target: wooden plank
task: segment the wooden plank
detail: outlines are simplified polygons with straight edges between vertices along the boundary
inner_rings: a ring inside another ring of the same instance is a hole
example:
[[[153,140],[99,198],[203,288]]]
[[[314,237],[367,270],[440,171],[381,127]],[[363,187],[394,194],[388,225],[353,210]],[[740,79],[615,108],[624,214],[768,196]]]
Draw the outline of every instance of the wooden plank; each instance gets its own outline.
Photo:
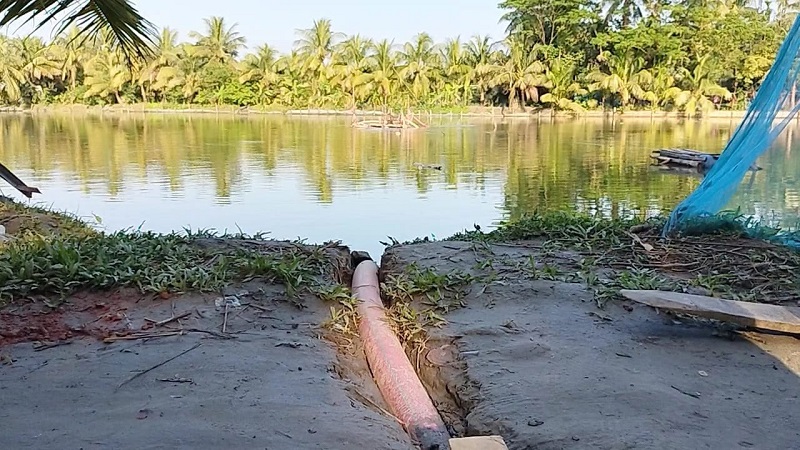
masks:
[[[800,307],[792,307],[728,300],[711,297],[663,291],[641,290],[622,290],[621,294],[628,299],[657,308],[690,314],[755,328],[792,334],[800,334]]]
[[[501,436],[478,436],[476,437],[452,438],[449,441],[451,450],[509,450]]]
[[[679,149],[662,149],[657,152],[662,156],[686,160],[703,161],[706,159],[706,156],[712,156],[703,153]]]

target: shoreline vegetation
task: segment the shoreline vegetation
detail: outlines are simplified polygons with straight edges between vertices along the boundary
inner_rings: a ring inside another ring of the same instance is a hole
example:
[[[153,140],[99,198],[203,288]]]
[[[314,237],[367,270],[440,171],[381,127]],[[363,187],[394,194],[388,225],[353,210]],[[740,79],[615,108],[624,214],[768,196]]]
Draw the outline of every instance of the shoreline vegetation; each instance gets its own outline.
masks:
[[[85,292],[130,289],[138,290],[141,295],[157,295],[165,299],[179,294],[218,292],[230,284],[256,279],[283,285],[289,298],[297,298],[302,290],[322,296],[331,288],[317,279],[323,275],[332,280],[338,278],[337,268],[330,265],[329,251],[340,249],[335,242],[307,246],[299,241],[281,241],[267,238],[266,234],[220,234],[214,231],[185,229],[181,232],[161,233],[131,229],[107,232],[83,218],[37,206],[30,206],[6,197],[0,197],[0,224],[5,228],[0,240],[0,309],[12,303],[41,300],[53,309],[74,294]]]
[[[185,331],[165,332],[149,328],[183,318],[175,313],[176,305],[194,305],[202,297],[224,305],[226,321],[229,302],[264,312],[274,311],[279,302],[296,309],[322,312],[317,322],[309,324],[347,355],[358,345],[358,302],[350,290],[353,257],[345,243],[336,241],[320,244],[270,239],[265,235],[220,235],[202,229],[161,234],[136,230],[104,232],[78,217],[1,198],[0,223],[6,228],[0,247],[0,345],[35,341],[48,348],[81,336],[108,341],[171,336]],[[419,239],[387,246],[382,255],[370,255],[380,263],[380,292],[387,305],[387,318],[410,359],[418,365],[435,339],[435,330],[448,323],[448,314],[466,307],[479,307],[504,301],[496,291],[518,283],[541,282],[582,291],[598,317],[608,321],[618,305],[625,303],[620,290],[637,289],[673,291],[760,303],[794,306],[800,292],[800,285],[793,275],[800,269],[800,251],[769,242],[770,229],[756,237],[746,231],[753,225],[741,216],[724,215],[667,240],[659,239],[662,219],[601,219],[563,212],[533,213],[488,232],[468,229],[442,240]],[[174,316],[139,329],[130,325],[127,314],[141,314],[157,306],[171,307]],[[95,325],[72,329],[68,318],[89,310],[98,317],[81,316]],[[456,269],[426,265],[437,258],[459,261]],[[199,330],[223,339],[230,339],[223,320],[221,331]],[[114,308],[128,311],[119,317],[99,320]],[[239,303],[239,296],[250,296],[247,303]]]
[[[658,289],[718,295],[740,300],[774,303],[795,299],[800,288],[790,275],[800,268],[800,252],[769,241],[778,231],[761,226],[733,213],[722,213],[715,218],[693,224],[680,235],[663,241],[659,236],[663,219],[602,219],[562,212],[536,213],[502,224],[492,231],[466,230],[439,241],[421,239],[387,246],[384,256],[397,246],[467,244],[479,258],[473,274],[439,274],[434,270],[413,269],[386,279],[382,287],[389,302],[401,301],[397,308],[410,308],[410,301],[418,296],[437,297],[423,315],[411,315],[432,324],[449,306],[444,297],[458,294],[460,285],[480,281],[486,285],[515,276],[540,278],[569,283],[583,283],[594,291],[598,306],[617,296],[619,289]],[[83,219],[55,211],[29,206],[4,197],[0,203],[0,222],[5,228],[0,255],[0,306],[39,299],[54,308],[71,295],[87,290],[136,289],[143,295],[156,295],[166,298],[190,292],[216,292],[233,283],[256,279],[283,285],[290,299],[302,290],[322,299],[337,299],[351,315],[354,311],[348,287],[338,272],[343,263],[326,260],[326,249],[344,249],[347,243],[333,242],[314,244],[274,240],[263,235],[219,235],[211,231],[189,230],[164,234],[134,230],[103,232]],[[539,248],[537,258],[513,263],[487,251],[490,246]],[[319,285],[314,277],[327,273],[345,285]],[[710,250],[716,243],[735,250],[723,253]],[[382,271],[391,272],[392,261],[382,261]],[[332,312],[334,318],[342,319],[341,312]],[[277,246],[265,254],[262,249]],[[378,261],[383,255],[371,255]]]
[[[281,115],[299,117],[379,117],[385,115],[385,111],[374,109],[333,109],[311,108],[300,109],[272,107],[240,107],[228,105],[174,104],[156,104],[148,103],[103,105],[88,105],[77,104],[43,105],[32,105],[28,107],[0,107],[0,115],[19,114],[39,115],[56,114],[88,114],[92,115],[115,114],[213,115],[240,116]],[[563,111],[552,109],[530,109],[525,112],[515,112],[503,107],[491,107],[472,106],[468,107],[428,109],[411,109],[411,114],[418,118],[466,118],[517,119],[607,119],[611,118],[626,119],[674,120],[678,119],[707,120],[742,119],[746,116],[747,110],[716,110],[690,116],[681,111],[653,110],[601,110]],[[788,112],[781,111],[776,114],[776,120],[788,117]]]
[[[505,0],[498,5],[501,19],[508,24],[506,37],[455,37],[438,43],[425,31],[404,43],[339,33],[328,19],[315,20],[310,28],[297,30],[297,40],[289,52],[280,52],[267,44],[250,49],[235,25],[218,16],[204,19],[203,30],[190,32],[187,40],[180,40],[177,32],[165,26],[132,60],[108,26],[84,40],[74,26],[48,42],[37,37],[0,37],[2,80],[0,84],[0,103],[11,108],[57,108],[80,104],[111,111],[208,112],[319,114],[351,114],[355,111],[475,115],[518,117],[565,115],[600,116],[619,113],[627,117],[741,117],[767,71],[795,16],[788,4],[751,6],[735,2],[652,2],[644,5],[628,2],[596,2],[592,0]]]
[[[2,198],[0,202],[0,222],[5,228],[0,245],[0,344],[56,340],[60,342],[79,336],[107,339],[138,339],[159,334],[124,326],[119,320],[108,326],[73,330],[65,318],[84,311],[90,301],[127,309],[132,315],[141,299],[152,305],[174,305],[208,296],[224,302],[237,301],[235,292],[270,290],[252,307],[272,312],[271,302],[285,303],[295,308],[325,311],[317,324],[326,338],[347,353],[358,340],[357,302],[350,289],[352,250],[338,240],[320,244],[272,239],[265,235],[219,235],[212,231],[190,230],[162,234],[131,229],[103,232],[84,219]],[[747,232],[754,225],[739,215],[719,215],[715,221],[696,224],[683,235],[664,240],[659,237],[663,219],[603,219],[561,212],[536,213],[502,224],[492,231],[466,230],[442,240],[419,239],[387,245],[382,255],[370,255],[380,263],[382,297],[386,300],[388,318],[410,359],[416,362],[429,346],[432,331],[447,323],[449,313],[462,308],[477,294],[490,304],[503,298],[494,298],[495,288],[536,280],[585,291],[600,315],[609,314],[608,304],[624,302],[620,290],[630,289],[675,291],[751,302],[793,306],[800,292],[800,284],[793,276],[800,268],[800,252],[768,241],[774,230],[765,230],[760,236]],[[400,262],[397,257],[403,255],[459,255],[460,268],[448,270],[425,266],[426,258]]]

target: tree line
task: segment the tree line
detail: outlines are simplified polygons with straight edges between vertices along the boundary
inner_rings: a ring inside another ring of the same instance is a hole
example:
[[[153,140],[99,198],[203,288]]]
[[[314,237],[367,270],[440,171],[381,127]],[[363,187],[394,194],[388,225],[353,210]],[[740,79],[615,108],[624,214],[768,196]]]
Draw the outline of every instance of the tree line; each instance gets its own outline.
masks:
[[[187,42],[180,42],[175,31],[164,27],[148,52],[129,60],[108,26],[88,38],[72,27],[48,43],[37,37],[0,37],[0,101],[6,105],[154,103],[309,108],[439,109],[472,106],[506,106],[514,110],[544,107],[575,111],[599,108],[680,110],[690,115],[717,108],[743,108],[772,64],[775,55],[795,17],[794,4],[781,0],[777,4],[736,0],[506,0],[498,5],[508,26],[507,35],[499,42],[485,35],[436,42],[424,31],[404,44],[335,32],[329,19],[315,20],[311,28],[300,30],[292,51],[282,54],[267,44],[245,53],[246,38],[222,17],[205,18],[203,32],[191,32]]]

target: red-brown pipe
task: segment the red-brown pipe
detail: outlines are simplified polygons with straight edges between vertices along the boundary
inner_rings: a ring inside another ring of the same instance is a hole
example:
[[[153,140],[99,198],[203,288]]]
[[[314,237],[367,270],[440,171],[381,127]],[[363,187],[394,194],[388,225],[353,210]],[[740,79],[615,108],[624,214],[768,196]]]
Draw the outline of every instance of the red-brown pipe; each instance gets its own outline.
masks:
[[[442,450],[449,449],[449,434],[443,422],[387,320],[385,309],[381,300],[377,273],[378,267],[371,259],[360,263],[356,268],[353,276],[352,289],[354,296],[359,300],[358,311],[360,318],[359,330],[368,362],[377,385],[389,408],[411,436],[425,450]]]

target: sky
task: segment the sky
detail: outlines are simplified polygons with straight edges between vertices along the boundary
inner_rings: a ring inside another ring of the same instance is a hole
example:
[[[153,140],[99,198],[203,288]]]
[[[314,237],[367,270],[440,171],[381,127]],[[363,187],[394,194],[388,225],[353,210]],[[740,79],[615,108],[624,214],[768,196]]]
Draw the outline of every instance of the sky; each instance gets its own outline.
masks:
[[[475,34],[488,35],[494,40],[502,40],[506,25],[499,20],[503,12],[497,7],[500,0],[405,0],[401,2],[374,0],[292,0],[281,2],[257,0],[133,0],[141,14],[159,27],[167,26],[178,31],[182,40],[188,40],[188,33],[193,30],[203,31],[203,18],[222,15],[229,24],[238,23],[237,29],[247,40],[250,51],[265,42],[283,52],[289,51],[297,37],[297,29],[310,28],[314,20],[325,18],[331,20],[334,31],[377,39],[394,39],[397,44],[409,41],[415,35],[424,31],[430,34],[436,42],[459,36],[465,41]],[[34,26],[15,24],[2,31],[7,35],[22,35],[30,33]],[[35,34],[49,39],[53,27],[44,27]]]

